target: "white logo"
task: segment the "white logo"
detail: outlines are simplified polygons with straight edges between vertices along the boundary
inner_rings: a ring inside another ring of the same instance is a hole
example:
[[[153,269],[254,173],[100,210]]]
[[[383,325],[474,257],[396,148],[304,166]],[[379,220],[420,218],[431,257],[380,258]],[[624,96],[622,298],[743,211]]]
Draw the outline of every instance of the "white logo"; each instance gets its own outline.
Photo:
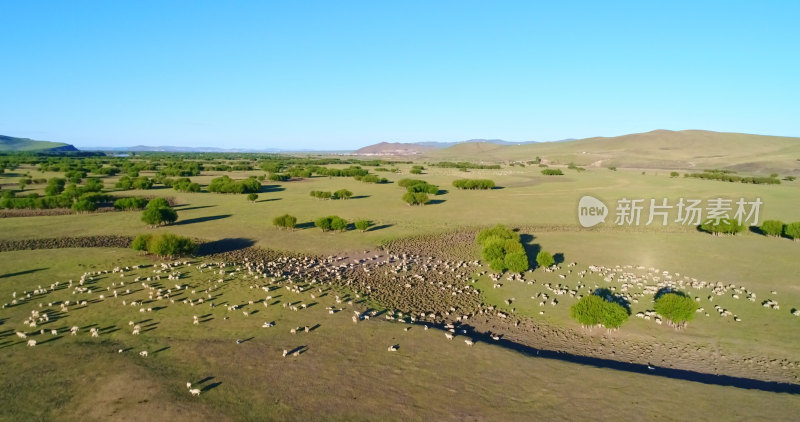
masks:
[[[602,222],[605,222],[605,219],[608,214],[608,209],[603,202],[598,199],[591,196],[583,196],[580,200],[578,206],[578,214],[580,225],[586,228],[592,227]]]

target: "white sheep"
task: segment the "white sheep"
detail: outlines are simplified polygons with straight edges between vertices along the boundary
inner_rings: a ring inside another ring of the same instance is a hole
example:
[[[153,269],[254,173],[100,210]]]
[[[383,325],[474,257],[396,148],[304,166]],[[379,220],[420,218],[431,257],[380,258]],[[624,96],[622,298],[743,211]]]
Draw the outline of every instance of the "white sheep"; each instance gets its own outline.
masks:
[[[142,351],[140,351],[139,354],[141,357],[148,357],[148,351],[144,350]]]
[[[36,346],[37,343],[36,340],[32,339],[29,339],[27,342],[27,346],[32,347]]]
[[[199,389],[190,389],[189,391],[192,396],[199,396],[201,392],[201,390]]]

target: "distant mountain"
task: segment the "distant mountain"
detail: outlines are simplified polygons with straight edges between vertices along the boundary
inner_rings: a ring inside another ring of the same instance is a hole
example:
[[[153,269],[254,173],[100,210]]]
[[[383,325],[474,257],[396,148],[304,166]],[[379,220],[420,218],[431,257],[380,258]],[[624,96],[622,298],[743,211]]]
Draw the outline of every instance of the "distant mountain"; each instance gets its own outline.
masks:
[[[517,145],[500,145],[488,143],[463,143],[443,149],[431,150],[424,157],[432,160],[501,162],[534,160],[538,156],[550,163],[565,164],[572,162],[580,166],[698,170],[716,168],[721,168],[748,173],[768,174],[772,172],[800,174],[800,138],[693,130],[672,131],[668,130],[657,130],[649,132],[612,137],[598,137],[557,142],[546,142]]]
[[[0,135],[0,152],[65,152],[78,151],[78,149],[71,145],[64,143],[32,140],[27,138],[22,138]]]
[[[497,139],[471,139],[466,141],[448,142],[382,142],[364,147],[355,151],[354,154],[361,155],[418,155],[431,150],[439,150],[448,148],[462,144],[475,144],[477,143],[499,145],[519,145],[534,144],[538,141],[513,142]]]
[[[127,152],[163,152],[186,153],[200,153],[204,152],[215,153],[271,153],[294,152],[310,152],[314,151],[301,149],[293,150],[287,150],[275,148],[260,149],[240,148],[193,147],[173,146],[152,146],[139,145],[128,147],[82,147],[82,149],[89,151]]]

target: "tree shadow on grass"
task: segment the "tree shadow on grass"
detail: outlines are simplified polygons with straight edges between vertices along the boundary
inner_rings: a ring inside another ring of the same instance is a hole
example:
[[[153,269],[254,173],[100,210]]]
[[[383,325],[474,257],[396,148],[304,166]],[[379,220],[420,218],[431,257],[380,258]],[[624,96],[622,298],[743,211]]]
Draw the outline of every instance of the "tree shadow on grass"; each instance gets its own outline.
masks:
[[[375,231],[391,227],[394,225],[392,224],[383,224],[381,225],[373,226],[367,229],[366,231]]]
[[[176,211],[185,211],[201,209],[207,208],[216,207],[216,205],[210,205],[198,206],[183,208],[178,208],[180,207],[188,205],[187,203],[186,205],[176,206]]]
[[[279,185],[262,185],[259,191],[259,193],[266,193],[283,191],[286,189],[285,188]]]
[[[536,257],[542,249],[540,245],[532,243],[535,238],[533,235],[527,234],[520,234],[520,241],[522,244],[528,257],[529,265],[529,270],[537,267],[536,261]]]
[[[297,229],[301,229],[314,228],[315,226],[313,222],[306,222],[298,224],[294,227]]]
[[[350,198],[348,199],[361,199],[368,198],[371,196],[369,195],[356,195],[358,196],[353,196]]]
[[[437,205],[447,201],[440,199],[433,199],[424,205]]]
[[[254,201],[257,203],[265,202],[269,202],[281,200],[281,198],[268,198],[270,199],[265,199]]]
[[[199,245],[196,252],[196,256],[202,256],[220,253],[230,252],[251,247],[256,244],[254,240],[245,238],[226,238],[218,240],[204,243]]]
[[[563,264],[561,263],[565,262],[565,258],[563,253],[557,253],[553,255],[553,258],[556,265]]]
[[[221,215],[201,217],[184,220],[180,220],[172,225],[184,225],[204,222],[217,220],[227,218],[231,216],[231,214],[223,214]]]
[[[44,267],[46,268],[39,268],[22,271],[17,272],[13,273],[8,273],[0,275],[0,278],[7,278],[34,273],[40,271],[47,270],[48,268]]]

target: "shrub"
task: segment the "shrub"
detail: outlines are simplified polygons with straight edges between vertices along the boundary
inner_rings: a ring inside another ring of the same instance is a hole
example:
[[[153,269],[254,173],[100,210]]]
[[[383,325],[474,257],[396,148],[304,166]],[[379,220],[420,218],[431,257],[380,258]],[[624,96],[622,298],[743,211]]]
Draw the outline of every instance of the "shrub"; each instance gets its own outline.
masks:
[[[608,166],[607,168],[612,171],[617,171],[617,167],[615,166]]]
[[[346,189],[341,189],[333,193],[333,198],[336,199],[348,199],[352,197],[353,195],[354,194],[350,191]]]
[[[527,254],[520,240],[519,234],[502,225],[499,224],[494,227],[483,230],[476,235],[476,242],[482,246],[481,252],[483,260],[489,263],[489,268],[496,272],[507,270],[519,273],[528,270],[530,266]]]
[[[271,173],[268,178],[268,180],[273,181],[277,181],[281,182],[290,180],[290,175],[286,174],[276,173]]]
[[[670,173],[670,177],[675,178],[675,177],[679,177],[679,173],[677,171],[673,171]]]
[[[493,189],[495,186],[495,182],[491,180],[487,179],[458,179],[452,182],[453,186],[459,189],[471,189],[469,190],[480,189],[484,190],[489,189]]]
[[[130,197],[126,198],[120,198],[114,202],[114,208],[120,210],[139,210],[145,208],[148,203],[147,199],[140,197]]]
[[[169,202],[164,198],[162,198],[158,197],[160,198],[155,198],[151,200],[147,203],[146,208],[150,209],[155,208],[161,208],[170,207],[170,206]]]
[[[132,242],[131,247],[133,250],[138,251],[147,252],[147,246],[149,242],[153,235],[147,234],[141,234],[136,236]]]
[[[776,220],[765,220],[760,227],[761,231],[768,236],[779,236],[782,234],[784,225],[783,222]]]
[[[97,209],[97,204],[93,201],[89,199],[81,199],[73,204],[71,208],[75,211],[80,213],[89,212],[93,211]]]
[[[196,247],[193,241],[189,238],[166,233],[151,236],[146,241],[147,247],[147,251],[152,254],[162,257],[171,257],[183,255],[188,255],[193,253]]]
[[[226,175],[213,179],[207,188],[209,192],[222,193],[256,193],[260,191],[261,185],[259,181],[254,177],[242,180],[235,180]]]
[[[371,222],[369,220],[365,220],[361,219],[363,220],[357,220],[355,223],[355,228],[363,232],[367,231],[367,229],[371,226]]]
[[[783,231],[784,236],[785,236],[796,241],[800,240],[800,222],[790,223],[785,225]]]
[[[61,194],[64,190],[66,181],[66,179],[60,178],[51,178],[48,182],[47,186],[45,188],[45,194],[49,196],[53,196]]]
[[[411,174],[422,174],[422,169],[420,168],[412,168],[410,171]]]
[[[311,191],[309,195],[318,199],[329,199],[333,198],[333,194],[331,192],[321,191]]]
[[[348,222],[345,220],[337,216],[333,216],[329,217],[331,219],[331,223],[330,225],[332,230],[339,231],[346,231],[347,229]]]
[[[545,169],[540,172],[544,175],[564,175],[564,174],[561,169]]]
[[[171,183],[171,187],[177,191],[186,192],[200,192],[200,186],[198,183],[194,183],[188,178],[179,178]]]
[[[477,235],[476,239],[478,243],[482,245],[489,239],[493,237],[497,237],[503,239],[508,239],[519,240],[519,234],[510,229],[503,225],[499,224],[492,228],[483,230]]]
[[[555,260],[549,252],[544,251],[540,251],[537,255],[536,260],[538,266],[544,268],[550,267],[555,264]]]
[[[427,204],[430,200],[426,193],[421,192],[417,193],[412,192],[408,192],[403,195],[402,200],[411,205],[422,205]]]
[[[143,211],[141,220],[145,223],[151,226],[165,225],[170,224],[176,221],[178,217],[176,211],[170,207],[151,208],[149,203],[147,208]]]
[[[681,292],[668,292],[657,296],[655,300],[654,310],[660,315],[669,321],[669,323],[677,328],[685,326],[687,322],[693,318],[698,308],[697,304],[692,298]]]
[[[251,193],[247,195],[247,199],[251,202],[255,203],[255,202],[258,198],[258,194],[254,193]]]
[[[323,232],[331,230],[331,221],[329,217],[322,217],[317,219],[314,223],[316,227],[320,228]]]
[[[283,228],[294,229],[296,226],[297,218],[288,214],[284,214],[283,216],[275,217],[273,220],[273,224],[279,228]]]
[[[513,252],[509,253],[505,256],[504,261],[505,267],[507,267],[509,271],[517,273],[521,273],[529,269],[530,265],[529,264],[527,255],[523,249],[521,252]]]
[[[605,298],[592,294],[583,297],[570,308],[570,316],[582,325],[587,326],[601,325],[607,328],[617,328],[628,319],[628,312],[623,306],[618,303],[606,300]]]

